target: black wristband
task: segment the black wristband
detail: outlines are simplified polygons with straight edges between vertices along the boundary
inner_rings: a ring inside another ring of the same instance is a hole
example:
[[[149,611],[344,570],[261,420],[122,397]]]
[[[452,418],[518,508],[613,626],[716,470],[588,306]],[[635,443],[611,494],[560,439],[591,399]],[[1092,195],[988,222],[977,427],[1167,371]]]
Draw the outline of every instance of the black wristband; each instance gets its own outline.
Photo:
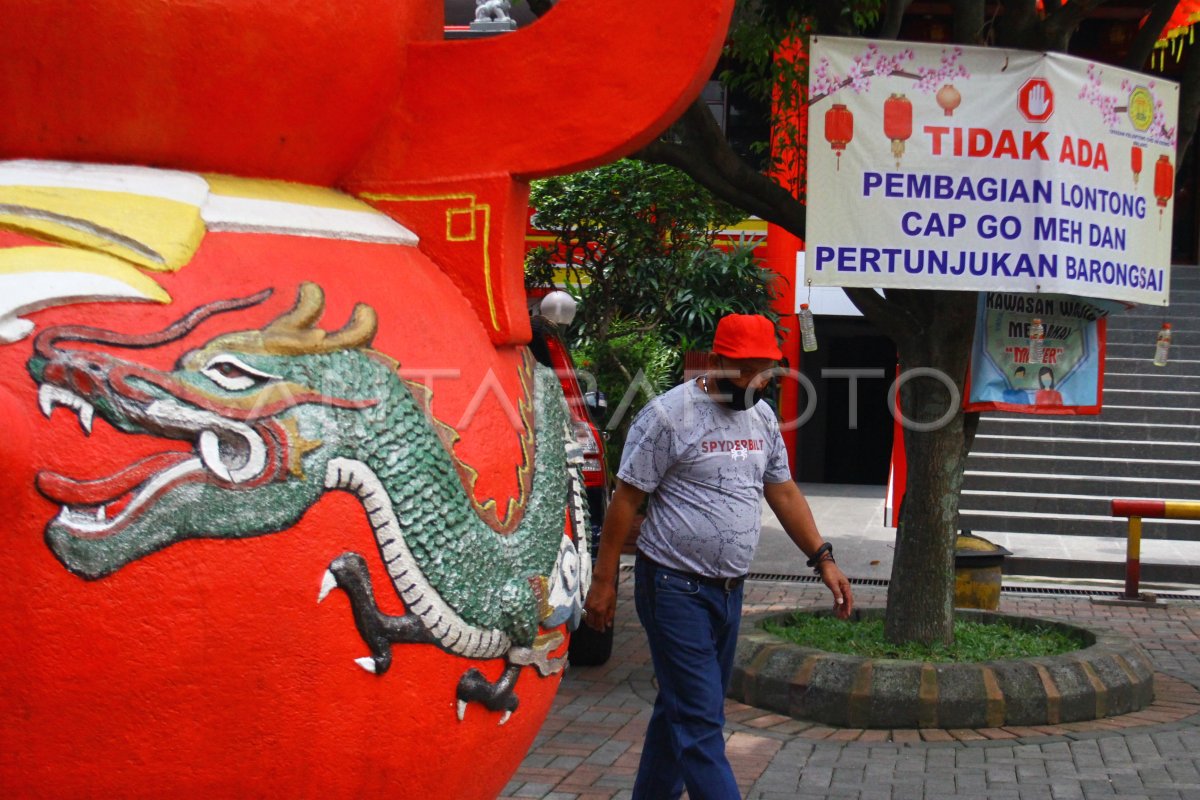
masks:
[[[822,558],[827,554],[832,560],[832,545],[828,542],[824,542],[814,553],[810,559],[805,563],[809,567],[816,567],[822,561],[826,559]]]

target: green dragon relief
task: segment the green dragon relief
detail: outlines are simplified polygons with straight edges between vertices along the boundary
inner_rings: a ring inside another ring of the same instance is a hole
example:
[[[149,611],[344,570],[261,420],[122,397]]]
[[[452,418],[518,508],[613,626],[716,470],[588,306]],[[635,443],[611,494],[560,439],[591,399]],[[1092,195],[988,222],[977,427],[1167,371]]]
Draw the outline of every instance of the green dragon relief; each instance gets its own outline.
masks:
[[[40,408],[48,418],[57,405],[72,409],[88,434],[97,415],[120,431],[191,442],[192,451],[171,450],[138,461],[115,475],[83,482],[43,470],[37,477],[37,489],[62,509],[44,531],[49,548],[69,571],[88,580],[101,579],[137,559],[190,538],[247,538],[287,530],[328,491],[346,491],[359,498],[374,533],[379,554],[406,613],[387,615],[377,607],[364,555],[348,551],[331,560],[320,587],[318,602],[338,587],[349,597],[356,626],[371,654],[356,663],[379,676],[390,668],[394,643],[428,643],[468,659],[506,658],[504,673],[491,683],[474,667],[462,676],[456,690],[458,719],[472,701],[502,713],[501,724],[517,709],[516,680],[525,665],[545,675],[562,670],[564,659],[550,656],[564,641],[556,626],[577,627],[590,574],[586,513],[577,449],[561,388],[552,371],[525,361],[525,429],[521,495],[504,513],[474,500],[473,473],[452,454],[457,433],[430,415],[428,389],[403,379],[394,360],[370,347],[379,323],[372,307],[359,303],[345,327],[331,333],[317,326],[325,304],[319,286],[302,283],[294,308],[262,328],[221,334],[182,357],[169,373],[113,356],[95,346],[150,349],[178,340],[213,316],[264,302],[272,292],[202,305],[160,332],[138,336],[80,326],[54,326],[39,333],[27,368],[37,385]]]

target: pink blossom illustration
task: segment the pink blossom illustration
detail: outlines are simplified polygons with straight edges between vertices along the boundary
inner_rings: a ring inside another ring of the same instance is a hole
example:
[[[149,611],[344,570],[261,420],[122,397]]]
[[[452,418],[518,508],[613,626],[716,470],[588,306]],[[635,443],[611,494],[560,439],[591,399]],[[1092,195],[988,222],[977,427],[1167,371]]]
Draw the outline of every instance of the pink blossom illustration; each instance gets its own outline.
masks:
[[[1119,104],[1136,86],[1128,79],[1123,79],[1120,85],[1120,95],[1105,93],[1102,82],[1103,70],[1094,64],[1089,64],[1085,84],[1080,88],[1079,98],[1098,110],[1104,124],[1110,128],[1118,128],[1127,117],[1128,106]],[[1155,98],[1152,122],[1146,132],[1148,136],[1168,143],[1172,146],[1176,145],[1177,130],[1175,126],[1168,126],[1164,104],[1155,92],[1156,82],[1150,79],[1146,87]]]
[[[961,47],[942,51],[940,63],[935,66],[906,65],[915,60],[913,49],[906,49],[887,56],[874,44],[868,44],[865,50],[854,58],[845,76],[838,75],[833,71],[827,58],[821,58],[813,69],[810,104],[814,104],[844,88],[849,88],[858,95],[870,90],[871,78],[896,76],[915,80],[915,91],[927,94],[933,93],[945,83],[956,78],[967,78],[971,75],[959,61],[963,53]]]

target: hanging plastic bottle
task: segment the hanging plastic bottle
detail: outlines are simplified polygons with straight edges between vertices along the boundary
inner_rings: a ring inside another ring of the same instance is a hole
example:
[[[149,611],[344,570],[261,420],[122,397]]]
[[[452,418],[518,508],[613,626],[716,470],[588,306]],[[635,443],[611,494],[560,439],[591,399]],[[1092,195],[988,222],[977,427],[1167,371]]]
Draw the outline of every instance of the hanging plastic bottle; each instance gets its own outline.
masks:
[[[1029,363],[1037,365],[1042,363],[1044,351],[1044,328],[1040,318],[1034,318],[1029,330]]]
[[[1157,336],[1156,346],[1153,364],[1158,367],[1163,367],[1167,365],[1168,361],[1169,348],[1171,340],[1171,328],[1170,323],[1163,323],[1162,327]]]
[[[799,318],[803,352],[810,352],[816,351],[818,347],[815,331],[815,324],[813,315],[807,303],[800,305]]]

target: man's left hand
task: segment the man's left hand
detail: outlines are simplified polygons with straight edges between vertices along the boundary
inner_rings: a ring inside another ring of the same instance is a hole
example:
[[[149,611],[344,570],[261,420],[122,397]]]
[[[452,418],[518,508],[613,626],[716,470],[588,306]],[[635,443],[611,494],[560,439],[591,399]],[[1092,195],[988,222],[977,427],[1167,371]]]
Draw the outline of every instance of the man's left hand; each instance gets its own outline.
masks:
[[[833,560],[827,560],[820,563],[821,578],[834,596],[834,614],[841,619],[847,619],[853,609],[853,598],[851,588],[848,579]]]

